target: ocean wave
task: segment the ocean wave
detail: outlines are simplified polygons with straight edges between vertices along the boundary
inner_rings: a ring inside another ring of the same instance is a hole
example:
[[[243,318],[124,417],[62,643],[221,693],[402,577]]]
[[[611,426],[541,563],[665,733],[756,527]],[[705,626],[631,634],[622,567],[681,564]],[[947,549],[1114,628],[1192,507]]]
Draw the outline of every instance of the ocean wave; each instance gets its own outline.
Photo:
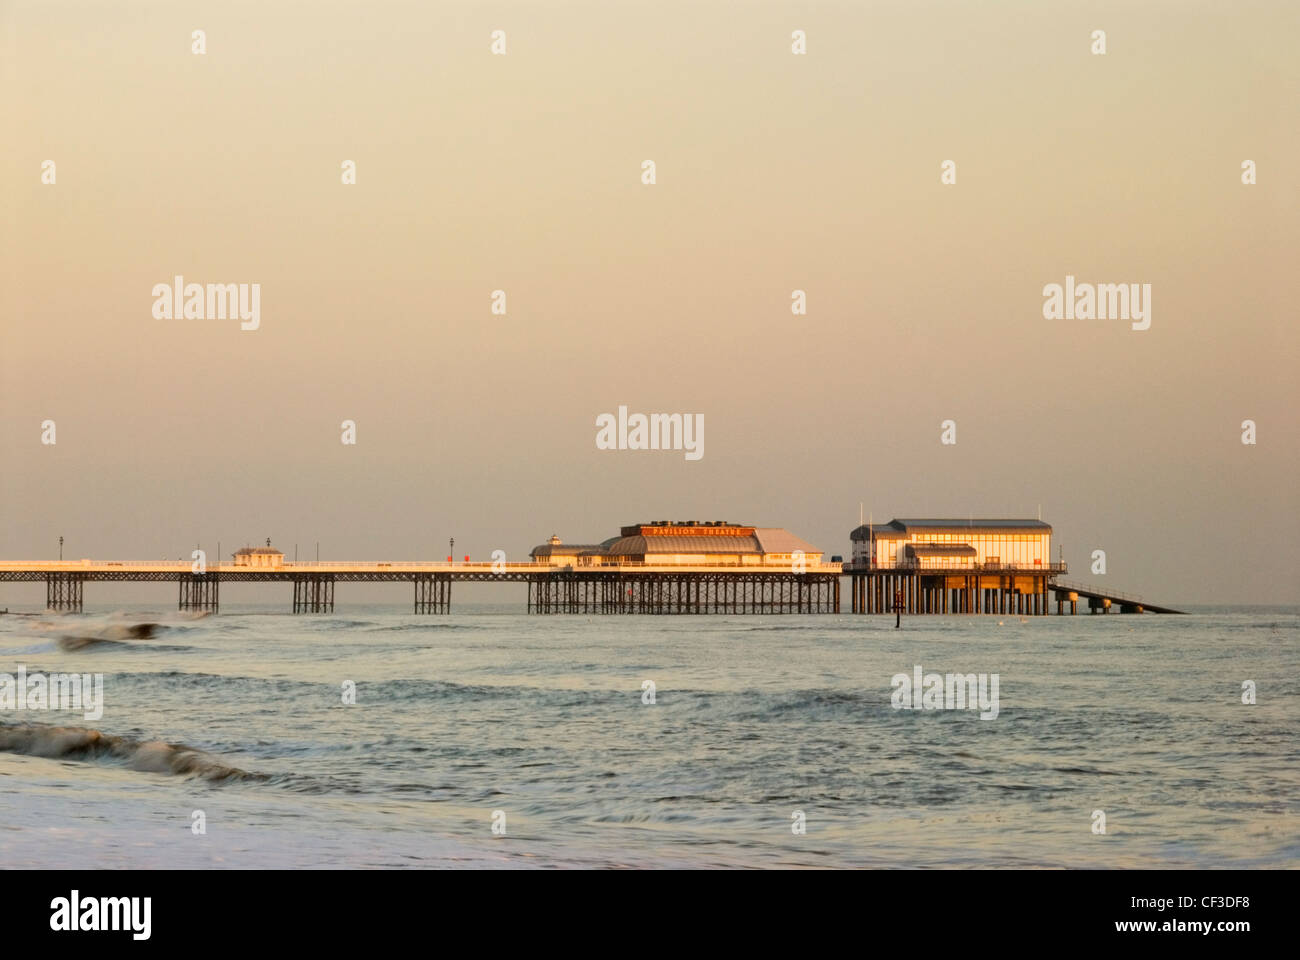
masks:
[[[767,720],[789,715],[820,719],[830,716],[863,716],[870,713],[890,712],[890,703],[887,697],[874,692],[828,688],[775,692],[751,689],[723,695],[725,708],[732,713],[735,719],[744,721]],[[706,705],[712,696],[697,697]]]
[[[313,630],[325,631],[367,628],[373,627],[376,621],[365,620],[335,619],[321,618],[312,624]]]
[[[100,620],[74,618],[60,619],[53,621],[40,621],[35,624],[37,633],[54,634],[54,642],[64,651],[76,651],[101,645],[124,646],[136,640],[153,639],[170,628],[165,624],[154,621],[140,621]]]
[[[380,690],[386,702],[393,704],[424,703],[432,701],[477,702],[492,700],[513,700],[552,706],[564,706],[614,702],[622,697],[641,694],[639,689],[629,690],[549,688],[524,685],[498,685],[468,684],[417,677],[359,679],[357,686],[359,691]],[[262,677],[239,674],[219,674],[176,669],[154,672],[118,672],[114,674],[118,683],[165,683],[168,692],[185,691],[219,692],[224,696],[272,696],[278,698],[326,695],[331,702],[337,703],[339,687],[335,683],[278,676]]]
[[[419,632],[450,631],[454,632],[467,631],[479,631],[493,629],[493,625],[485,625],[455,622],[428,621],[369,626],[364,632],[368,633],[387,632]]]
[[[184,745],[155,741],[140,741],[83,727],[56,727],[24,724],[20,725],[0,725],[0,751],[49,759],[91,761],[105,759],[123,762],[131,770],[195,777],[211,781],[267,780],[266,775],[248,772],[226,764],[202,751]]]
[[[59,637],[56,644],[59,649],[65,652],[75,652],[87,650],[129,650],[137,652],[168,652],[192,650],[190,646],[179,644],[144,644],[94,637]]]

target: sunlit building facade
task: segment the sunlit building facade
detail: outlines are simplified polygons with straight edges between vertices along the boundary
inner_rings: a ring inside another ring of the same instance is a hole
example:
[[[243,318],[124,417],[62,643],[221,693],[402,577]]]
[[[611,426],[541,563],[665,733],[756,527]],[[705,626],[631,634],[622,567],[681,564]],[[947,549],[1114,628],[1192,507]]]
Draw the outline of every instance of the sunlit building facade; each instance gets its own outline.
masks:
[[[851,531],[852,555],[845,571],[852,579],[853,612],[885,613],[900,609],[909,613],[1046,613],[1053,578],[1065,571],[1065,564],[1051,562],[1052,527],[1040,519],[896,519],[884,524],[864,524]]]
[[[1031,567],[1050,564],[1052,527],[1043,521],[1034,519],[897,519],[885,524],[864,524],[851,532],[852,560],[855,565],[877,567],[917,566],[925,569],[993,567]]]
[[[723,566],[788,569],[797,564],[813,566],[821,563],[823,551],[786,530],[779,528],[763,528],[720,521],[656,521],[622,527],[619,535],[597,544],[566,544],[556,536],[532,550],[530,555],[535,562],[548,562],[556,566],[590,567],[640,565],[667,566]]]

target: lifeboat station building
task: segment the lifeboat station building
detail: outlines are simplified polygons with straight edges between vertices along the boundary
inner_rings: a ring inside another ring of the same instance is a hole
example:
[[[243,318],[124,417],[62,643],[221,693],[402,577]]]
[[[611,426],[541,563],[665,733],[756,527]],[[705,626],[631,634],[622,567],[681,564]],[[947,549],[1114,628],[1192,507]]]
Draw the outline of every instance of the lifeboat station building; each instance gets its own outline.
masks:
[[[1051,563],[1051,526],[1039,519],[939,519],[898,519],[882,524],[863,524],[851,532],[852,556],[844,571],[851,577],[852,610],[859,613],[892,613],[897,599],[906,613],[982,613],[1042,615],[1048,613],[1048,594],[1052,579],[1066,571],[1064,563]]]

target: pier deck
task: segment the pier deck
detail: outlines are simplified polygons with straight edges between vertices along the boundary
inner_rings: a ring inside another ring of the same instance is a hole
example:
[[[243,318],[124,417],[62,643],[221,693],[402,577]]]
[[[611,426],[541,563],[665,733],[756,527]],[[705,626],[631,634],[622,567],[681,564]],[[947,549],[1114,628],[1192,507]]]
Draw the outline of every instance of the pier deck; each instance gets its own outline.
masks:
[[[1086,600],[1091,613],[1108,613],[1114,605],[1124,613],[1178,614],[1182,611],[1146,602],[1141,597],[1057,579],[1067,569],[1063,563],[1022,567],[983,565],[967,569],[938,569],[904,565],[868,568],[834,562],[806,563],[796,573],[788,566],[769,564],[659,564],[631,562],[574,566],[536,562],[358,561],[283,562],[272,567],[213,562],[196,574],[190,561],[0,561],[0,582],[46,582],[48,609],[81,612],[87,581],[177,582],[179,609],[217,611],[222,582],[292,582],[294,612],[333,612],[336,582],[411,582],[414,586],[414,613],[449,613],[451,582],[528,583],[528,613],[839,613],[841,576],[850,577],[853,613],[892,613],[896,596],[902,594],[902,611],[911,615],[961,613],[1044,615],[1050,612],[1049,595],[1054,595],[1058,614],[1077,613],[1080,599]]]
[[[659,564],[630,562],[575,566],[535,562],[459,562],[433,561],[283,562],[270,567],[234,563],[209,563],[198,574],[190,561],[0,561],[0,582],[46,582],[48,609],[81,612],[86,581],[178,582],[178,609],[217,611],[222,582],[289,582],[294,585],[293,612],[333,612],[336,582],[410,582],[415,586],[414,613],[449,613],[451,582],[527,582],[529,613],[838,613],[841,563],[804,563],[796,571],[788,564]]]
[[[1090,614],[1108,613],[1113,605],[1118,605],[1122,613],[1152,613],[1182,615],[1183,611],[1148,603],[1138,596],[1110,590],[1104,590],[1092,584],[1084,584],[1067,581],[1055,581],[1052,586],[1057,606],[1057,613],[1062,614],[1066,603],[1070,604],[1072,614],[1078,613],[1078,600],[1082,598],[1087,600]]]

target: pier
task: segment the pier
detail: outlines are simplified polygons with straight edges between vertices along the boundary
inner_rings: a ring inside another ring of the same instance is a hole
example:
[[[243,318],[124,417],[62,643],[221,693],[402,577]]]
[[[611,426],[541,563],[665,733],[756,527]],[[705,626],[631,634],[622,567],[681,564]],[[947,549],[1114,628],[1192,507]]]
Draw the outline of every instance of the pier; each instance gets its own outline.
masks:
[[[48,610],[82,612],[86,582],[176,582],[178,610],[218,612],[223,582],[286,582],[291,584],[293,613],[333,613],[336,584],[351,582],[411,582],[414,614],[448,614],[453,582],[525,583],[527,614],[824,614],[841,612],[841,578],[849,578],[852,613],[1047,615],[1054,596],[1057,614],[1077,614],[1082,599],[1093,613],[1179,613],[1127,594],[1060,580],[1067,564],[1050,561],[1052,527],[1038,520],[899,520],[861,525],[850,533],[854,554],[847,564],[785,530],[718,521],[659,521],[629,525],[600,543],[568,543],[553,535],[521,562],[446,561],[289,561],[267,540],[265,546],[240,548],[228,562],[59,560],[55,561],[0,561],[0,582],[45,582]]]
[[[995,614],[1046,615],[1049,611],[1049,592],[1053,578],[1067,571],[1065,562],[1050,562],[1052,527],[1040,519],[897,519],[885,524],[863,524],[851,531],[852,558],[845,571],[852,579],[853,613],[887,613],[899,608],[907,614]]]
[[[615,578],[603,573],[563,573],[529,579],[528,612],[533,613],[662,614],[736,614],[839,613],[840,604],[840,578],[839,563],[830,571],[819,573],[773,573],[761,574],[733,571],[689,572],[620,572]]]
[[[586,567],[546,562],[282,562],[255,566],[244,563],[213,563],[197,574],[188,561],[0,561],[0,582],[46,582],[47,608],[55,611],[82,612],[86,582],[176,582],[179,610],[218,612],[221,584],[233,582],[284,582],[292,585],[292,613],[332,613],[337,582],[411,582],[414,614],[445,614],[450,612],[452,582],[526,583],[528,613],[670,614],[749,613],[834,613],[839,611],[841,563],[812,563],[802,572],[746,568],[728,564],[661,564],[642,562],[609,563]]]
[[[1058,614],[1063,614],[1067,602],[1075,615],[1080,597],[1087,599],[1091,613],[1106,613],[1116,604],[1123,613],[1180,613],[1172,609],[1147,603],[1140,598],[1106,590],[1095,585],[1072,584],[1057,579],[1069,570],[1063,561],[1051,562],[1053,528],[1040,519],[980,519],[972,518],[898,519],[882,524],[861,524],[850,533],[854,553],[843,571],[851,580],[852,612],[864,614],[902,612],[909,614],[983,614],[1037,616],[1050,614],[1050,601],[1055,596]]]
[[[283,562],[274,566],[251,568],[243,564],[213,563],[197,575],[188,561],[0,561],[0,582],[45,582],[47,610],[82,612],[86,582],[176,582],[179,610],[218,612],[222,582],[286,582],[292,585],[293,613],[332,613],[337,582],[411,582],[414,614],[450,614],[452,582],[525,583],[527,613],[664,614],[813,614],[841,612],[841,576],[848,578],[852,613],[892,614],[896,595],[902,594],[902,611],[908,614],[966,614],[1047,615],[1054,598],[1057,614],[1077,614],[1083,601],[1093,615],[1111,612],[1177,614],[1182,612],[1127,593],[1056,579],[1067,568],[1061,563],[1019,569],[987,564],[959,570],[935,570],[912,565],[861,568],[851,563],[819,562],[802,572],[750,570],[729,565],[606,564],[596,568],[538,562]]]
[[[958,570],[936,570],[911,564],[874,568],[858,568],[846,563],[845,572],[851,579],[852,609],[853,613],[891,613],[901,593],[901,611],[908,614],[998,614],[1043,615],[1049,613],[1049,593],[1054,575],[1065,571],[1065,564],[1050,564],[1027,568],[988,564],[971,565]]]
[[[1051,588],[1055,597],[1058,614],[1064,614],[1064,607],[1068,602],[1071,616],[1077,614],[1079,599],[1087,600],[1090,614],[1107,614],[1117,605],[1122,614],[1155,613],[1181,615],[1183,611],[1148,603],[1139,596],[1103,589],[1097,586],[1066,581],[1054,581]]]

